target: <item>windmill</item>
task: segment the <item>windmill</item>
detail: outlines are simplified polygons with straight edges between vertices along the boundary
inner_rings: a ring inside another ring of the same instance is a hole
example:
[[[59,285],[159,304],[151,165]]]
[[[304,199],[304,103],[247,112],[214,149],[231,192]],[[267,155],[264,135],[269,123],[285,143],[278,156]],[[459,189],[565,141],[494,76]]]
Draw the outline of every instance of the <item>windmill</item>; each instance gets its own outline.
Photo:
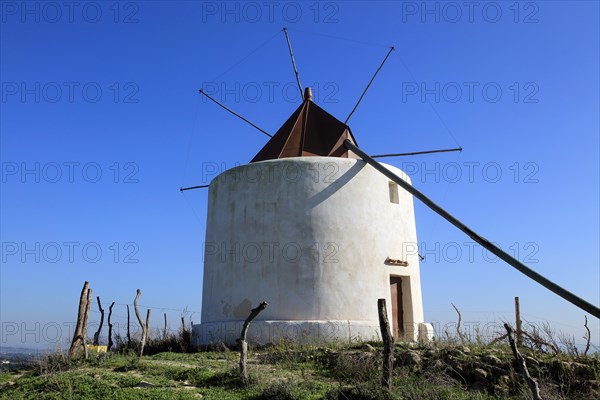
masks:
[[[348,122],[394,48],[390,49],[345,121],[341,121],[313,102],[311,90],[302,88],[287,30],[284,30],[296,79],[303,102],[273,136],[200,90],[202,94],[268,136],[269,140],[250,162],[223,172],[209,184],[182,189],[209,188],[203,282],[202,323],[193,327],[195,344],[218,342],[234,343],[245,318],[253,306],[264,300],[271,305],[253,323],[250,335],[257,343],[274,342],[283,338],[312,342],[322,342],[359,337],[365,340],[379,338],[379,328],[376,300],[384,297],[390,305],[388,319],[393,322],[393,333],[399,339],[411,341],[431,338],[434,329],[424,319],[422,302],[418,253],[406,251],[406,244],[417,244],[413,197],[419,200],[493,254],[529,277],[580,308],[599,318],[600,309],[540,275],[465,225],[411,185],[409,177],[398,168],[378,162],[375,158],[462,150],[461,148],[370,156],[359,147]]]

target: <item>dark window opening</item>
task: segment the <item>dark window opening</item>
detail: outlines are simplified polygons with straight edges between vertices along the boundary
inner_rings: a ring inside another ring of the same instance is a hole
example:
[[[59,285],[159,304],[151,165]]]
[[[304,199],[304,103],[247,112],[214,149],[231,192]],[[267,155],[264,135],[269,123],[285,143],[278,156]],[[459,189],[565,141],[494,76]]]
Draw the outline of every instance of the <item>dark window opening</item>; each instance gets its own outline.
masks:
[[[390,202],[395,204],[399,204],[399,202],[398,185],[394,182],[389,180],[389,194]]]

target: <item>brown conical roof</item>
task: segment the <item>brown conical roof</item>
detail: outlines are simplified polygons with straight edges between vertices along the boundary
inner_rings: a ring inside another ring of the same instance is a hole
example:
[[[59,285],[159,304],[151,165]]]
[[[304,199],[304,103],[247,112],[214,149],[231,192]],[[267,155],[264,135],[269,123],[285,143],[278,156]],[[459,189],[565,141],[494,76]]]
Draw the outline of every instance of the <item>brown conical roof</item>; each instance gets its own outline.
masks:
[[[349,127],[315,104],[308,89],[304,101],[275,134],[256,155],[251,162],[292,157],[319,156],[340,157],[344,158],[353,157],[343,145],[344,140],[348,139],[356,145],[356,142]]]

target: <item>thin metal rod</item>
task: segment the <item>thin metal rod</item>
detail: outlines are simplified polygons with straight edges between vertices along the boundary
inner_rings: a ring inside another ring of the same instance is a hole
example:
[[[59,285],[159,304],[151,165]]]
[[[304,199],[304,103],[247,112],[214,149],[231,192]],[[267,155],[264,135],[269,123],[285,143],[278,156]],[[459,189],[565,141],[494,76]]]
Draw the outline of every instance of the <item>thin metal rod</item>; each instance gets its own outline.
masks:
[[[394,47],[392,46],[388,52],[384,59],[369,82],[365,89],[361,95],[358,101],[346,119],[344,123],[347,124],[349,120],[357,108],[360,103],[377,75],[387,60],[392,51],[394,51]]]
[[[230,109],[207,94],[201,89],[199,89],[199,92],[211,100],[224,109],[236,116],[255,128],[263,133],[269,137],[273,136],[267,132],[248,120]]]
[[[291,44],[288,33],[287,28],[283,28],[285,35],[288,47],[290,54],[292,64],[294,71],[300,94],[304,102],[304,100],[305,100],[302,86],[300,82],[299,75],[296,65],[292,49]]]
[[[207,188],[211,185],[199,185],[201,186],[184,187],[186,188],[182,187],[180,188],[180,192],[186,191],[189,190],[197,189],[202,188]]]
[[[404,153],[386,154],[376,155],[370,156],[373,158],[397,157],[402,156],[409,156],[426,154],[439,153],[449,152],[453,152],[457,151],[462,152],[462,147],[458,147],[460,148],[443,149],[435,150],[424,151],[412,152]]]
[[[347,138],[344,142],[345,148],[360,156],[363,160],[400,186],[422,202],[431,209],[467,235],[486,249],[525,275],[581,309],[600,319],[600,308],[595,306],[565,289],[536,272],[531,269],[489,241],[478,234],[468,227],[407,182],[386,168],[381,164],[365,153],[351,142]]]

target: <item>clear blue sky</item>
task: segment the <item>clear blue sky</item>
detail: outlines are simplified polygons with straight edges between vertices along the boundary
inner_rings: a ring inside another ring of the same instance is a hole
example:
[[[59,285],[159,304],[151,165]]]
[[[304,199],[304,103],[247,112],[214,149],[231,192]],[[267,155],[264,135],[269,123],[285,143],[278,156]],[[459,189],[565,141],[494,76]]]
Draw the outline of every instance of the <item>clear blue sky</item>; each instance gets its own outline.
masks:
[[[67,323],[75,321],[79,292],[86,279],[106,306],[115,300],[115,322],[124,323],[125,304],[132,302],[137,288],[143,289],[141,304],[153,306],[153,325],[159,326],[165,311],[173,328],[186,306],[188,318],[200,323],[204,237],[207,193],[204,189],[180,194],[178,187],[209,183],[218,171],[248,162],[268,138],[199,96],[200,87],[273,134],[299,104],[282,27],[288,26],[303,86],[313,86],[316,102],[343,121],[391,45],[397,47],[350,122],[359,145],[371,154],[463,146],[464,152],[389,160],[411,174],[414,185],[487,238],[516,253],[528,265],[595,304],[600,304],[599,215],[599,3],[593,2],[483,2],[471,9],[457,2],[319,2],[81,2],[72,9],[62,3],[1,2],[1,238],[2,244],[1,295],[2,346],[53,347],[68,340]],[[462,311],[463,321],[482,324],[512,318],[514,296],[520,296],[525,321],[546,321],[582,342],[584,313],[499,261],[493,262],[465,236],[419,203],[415,202],[420,251],[426,258],[421,267],[425,319],[441,326],[456,319],[451,301]],[[595,344],[599,345],[599,321],[589,318]]]

